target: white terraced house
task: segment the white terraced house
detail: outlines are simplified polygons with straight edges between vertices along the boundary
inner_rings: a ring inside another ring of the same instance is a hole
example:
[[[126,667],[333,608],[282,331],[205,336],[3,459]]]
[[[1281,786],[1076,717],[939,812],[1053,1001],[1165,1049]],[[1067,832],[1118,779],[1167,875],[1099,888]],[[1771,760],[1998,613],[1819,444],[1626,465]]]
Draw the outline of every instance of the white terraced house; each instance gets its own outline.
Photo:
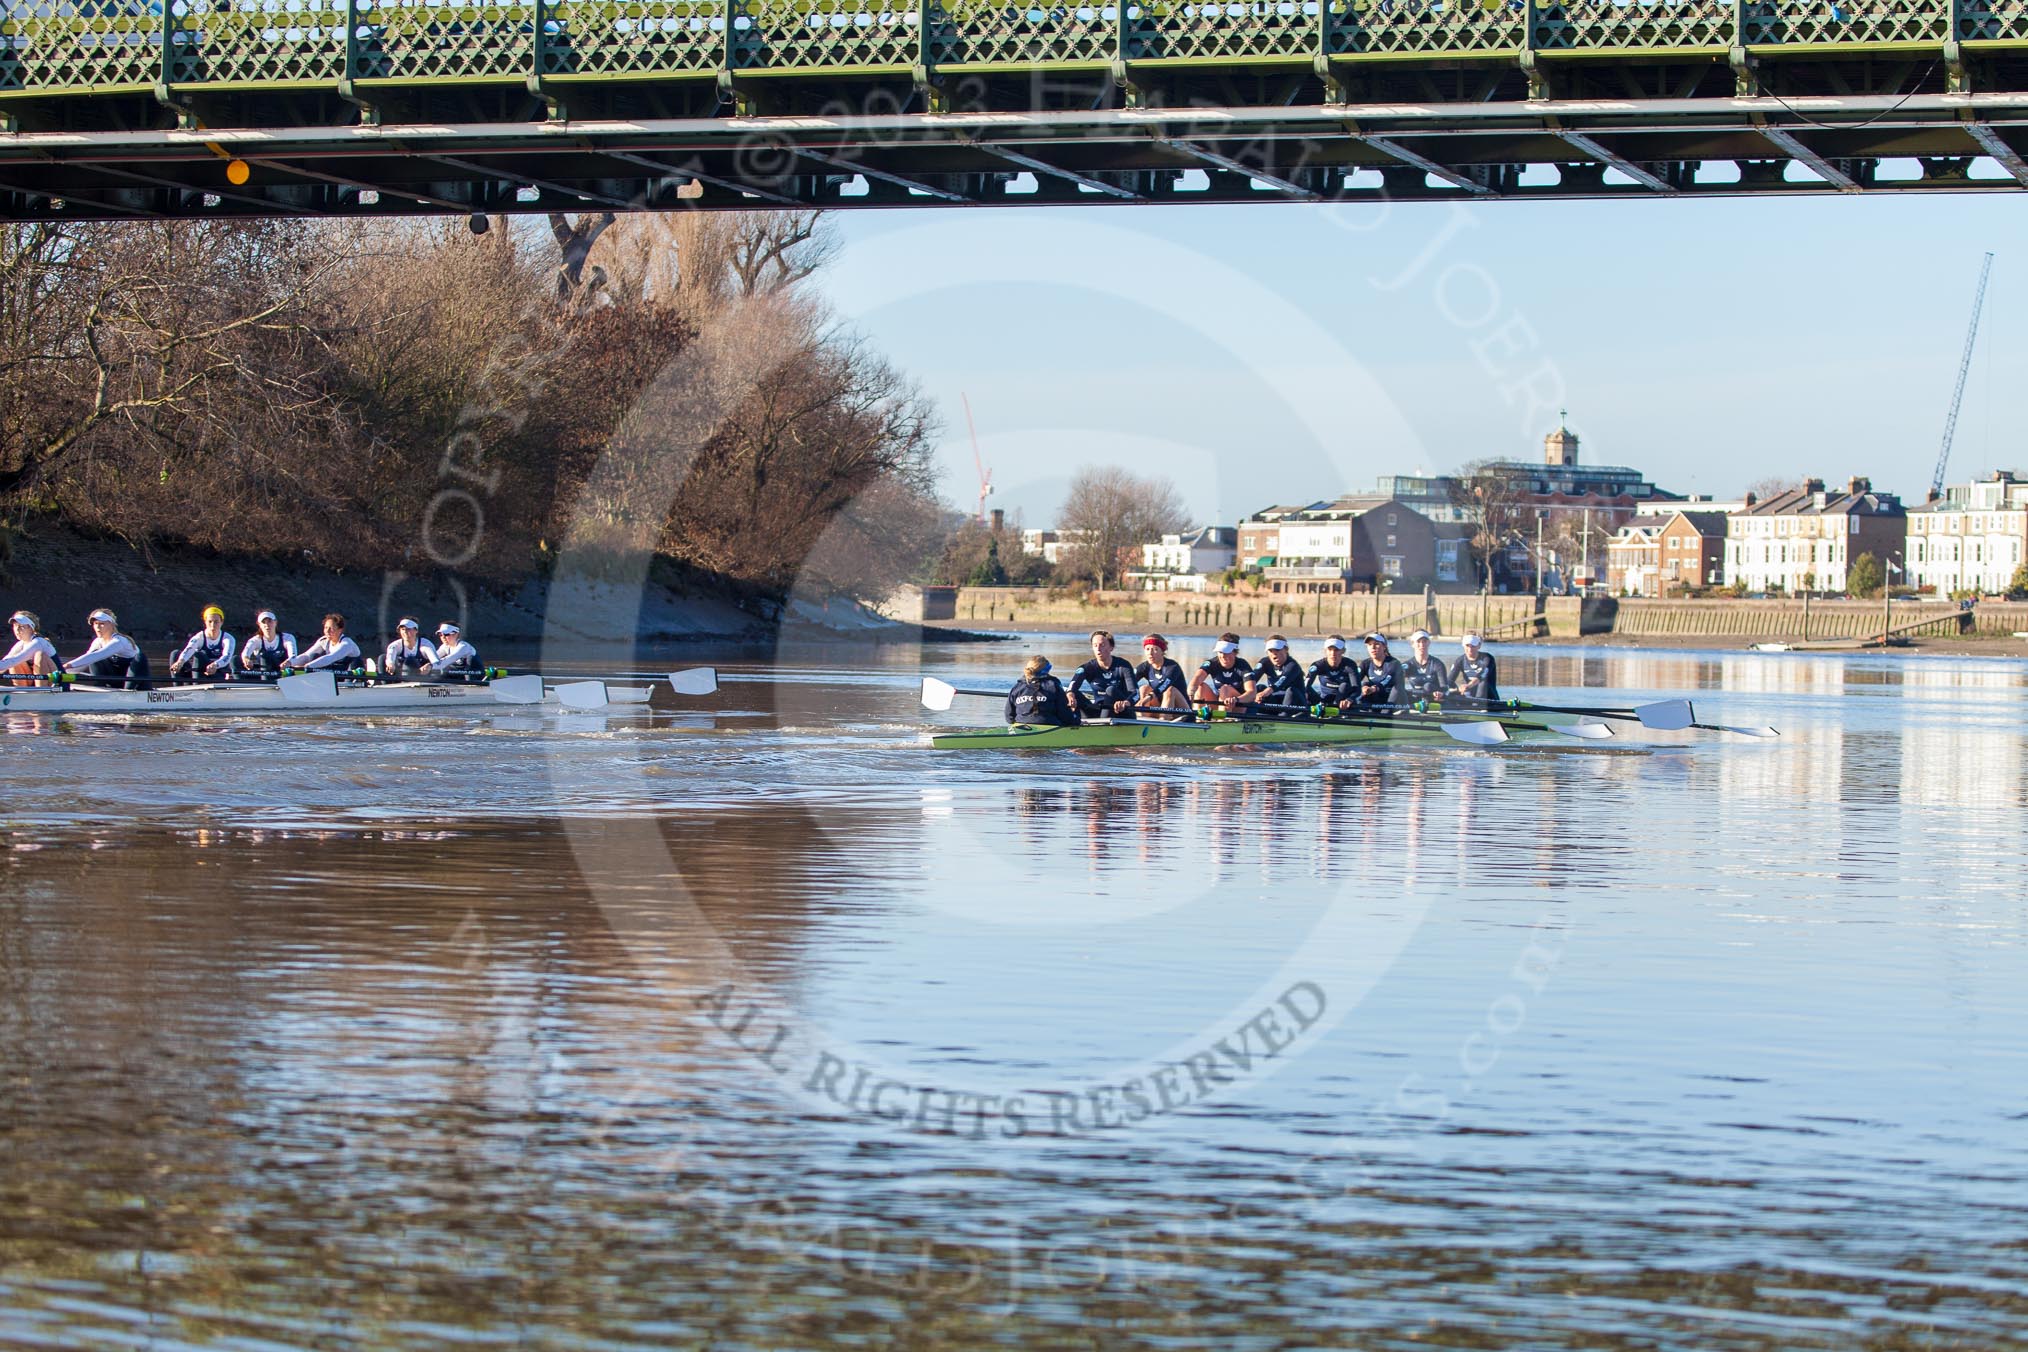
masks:
[[[1999,471],[1986,480],[1947,487],[1943,497],[1910,510],[1908,517],[1908,572],[1911,585],[1933,587],[1939,597],[1965,591],[1988,595],[2006,593],[2017,570],[2028,556],[2028,482],[2012,471]]]
[[[1855,476],[1842,491],[1827,491],[1822,479],[1810,479],[1801,486],[1749,504],[1727,520],[1726,579],[1751,591],[1842,593],[1847,589],[1847,570],[1861,554],[1870,553],[1881,562],[1890,585],[1901,585],[1907,515],[1897,496],[1872,492],[1869,479]]]

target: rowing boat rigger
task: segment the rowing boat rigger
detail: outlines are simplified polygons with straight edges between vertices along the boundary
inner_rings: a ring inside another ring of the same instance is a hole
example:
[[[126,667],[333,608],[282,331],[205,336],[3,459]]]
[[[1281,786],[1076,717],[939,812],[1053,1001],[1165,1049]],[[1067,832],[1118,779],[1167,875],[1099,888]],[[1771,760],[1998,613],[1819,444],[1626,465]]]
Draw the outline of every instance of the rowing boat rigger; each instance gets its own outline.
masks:
[[[932,734],[931,745],[940,750],[1020,750],[1269,745],[1461,744],[1486,747],[1515,741],[1606,740],[1614,735],[1606,720],[1635,722],[1648,729],[1724,731],[1757,738],[1778,736],[1773,728],[1716,725],[1698,722],[1688,700],[1670,700],[1629,708],[1577,708],[1510,701],[1488,710],[1399,707],[1347,715],[1276,711],[1274,716],[1172,719],[1150,716],[1128,719],[1088,719],[1074,725],[1016,725]],[[959,689],[934,678],[924,679],[921,702],[931,710],[948,710],[958,695],[1000,698],[997,692]]]
[[[548,682],[540,675],[501,676],[479,682],[340,682],[332,672],[318,671],[266,682],[241,682],[131,690],[78,685],[0,689],[0,712],[57,715],[116,715],[201,714],[221,717],[312,714],[465,716],[519,710],[622,711],[647,708],[653,687],[610,684],[602,679]],[[702,697],[718,689],[714,670],[703,668],[669,674],[667,682],[678,695]]]

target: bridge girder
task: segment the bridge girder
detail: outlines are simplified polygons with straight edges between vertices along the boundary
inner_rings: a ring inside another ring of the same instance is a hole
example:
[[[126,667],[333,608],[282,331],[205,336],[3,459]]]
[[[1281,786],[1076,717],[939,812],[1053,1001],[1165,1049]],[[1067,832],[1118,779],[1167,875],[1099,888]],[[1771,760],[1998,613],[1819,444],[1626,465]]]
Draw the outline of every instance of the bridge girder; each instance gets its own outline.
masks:
[[[429,0],[291,0],[285,13],[213,0],[78,0],[0,19],[0,219],[552,212],[556,210],[1422,200],[2019,190],[2028,182],[2028,11],[1971,0],[1681,0],[1632,6],[1611,0],[1262,0],[1069,6],[1017,0],[993,8],[898,0],[506,0],[477,9]]]

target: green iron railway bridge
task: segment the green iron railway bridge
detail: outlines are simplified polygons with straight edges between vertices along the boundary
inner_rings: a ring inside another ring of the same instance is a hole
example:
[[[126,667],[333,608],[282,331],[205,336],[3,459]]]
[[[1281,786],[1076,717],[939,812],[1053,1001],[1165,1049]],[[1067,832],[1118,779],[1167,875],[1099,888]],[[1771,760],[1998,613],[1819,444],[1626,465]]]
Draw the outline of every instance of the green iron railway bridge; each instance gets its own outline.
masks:
[[[969,0],[0,0],[0,219],[540,212],[565,210],[1598,197],[2018,190],[2028,184],[2028,0],[1128,0],[1094,4]]]

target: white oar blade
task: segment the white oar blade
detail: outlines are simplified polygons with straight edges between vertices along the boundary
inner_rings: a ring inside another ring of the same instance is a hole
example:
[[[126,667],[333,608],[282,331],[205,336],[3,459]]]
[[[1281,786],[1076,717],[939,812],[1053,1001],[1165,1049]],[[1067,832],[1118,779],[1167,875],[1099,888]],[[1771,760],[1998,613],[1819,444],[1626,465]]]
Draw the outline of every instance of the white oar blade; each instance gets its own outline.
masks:
[[[717,691],[718,685],[715,670],[709,667],[669,673],[667,680],[677,695],[694,697],[711,695]]]
[[[545,695],[542,678],[536,673],[493,680],[487,687],[498,701],[511,704],[531,704],[540,703]]]
[[[1780,734],[1772,727],[1763,725],[1750,727],[1746,726],[1730,726],[1712,725],[1719,730],[1744,736],[1756,738],[1778,738]]]
[[[559,702],[569,708],[581,710],[604,709],[610,703],[605,683],[597,681],[586,681],[557,685],[555,691]]]
[[[1468,723],[1446,723],[1442,725],[1444,732],[1454,740],[1470,745],[1487,746],[1498,745],[1509,740],[1506,730],[1500,723],[1489,721]]]
[[[1612,738],[1613,734],[1609,726],[1600,722],[1583,720],[1569,724],[1546,724],[1555,732],[1570,737],[1589,740],[1599,740]]]
[[[1694,721],[1694,712],[1688,700],[1669,700],[1636,708],[1634,712],[1644,726],[1651,729],[1675,731],[1688,729]]]
[[[634,705],[645,705],[650,702],[652,692],[650,687],[609,686],[607,690],[609,701],[615,705],[627,704]]]
[[[920,699],[924,706],[934,711],[946,711],[951,708],[957,693],[956,688],[947,683],[935,678],[924,678]]]
[[[336,699],[336,678],[330,671],[317,671],[279,678],[275,686],[287,702],[294,703],[328,703]]]

